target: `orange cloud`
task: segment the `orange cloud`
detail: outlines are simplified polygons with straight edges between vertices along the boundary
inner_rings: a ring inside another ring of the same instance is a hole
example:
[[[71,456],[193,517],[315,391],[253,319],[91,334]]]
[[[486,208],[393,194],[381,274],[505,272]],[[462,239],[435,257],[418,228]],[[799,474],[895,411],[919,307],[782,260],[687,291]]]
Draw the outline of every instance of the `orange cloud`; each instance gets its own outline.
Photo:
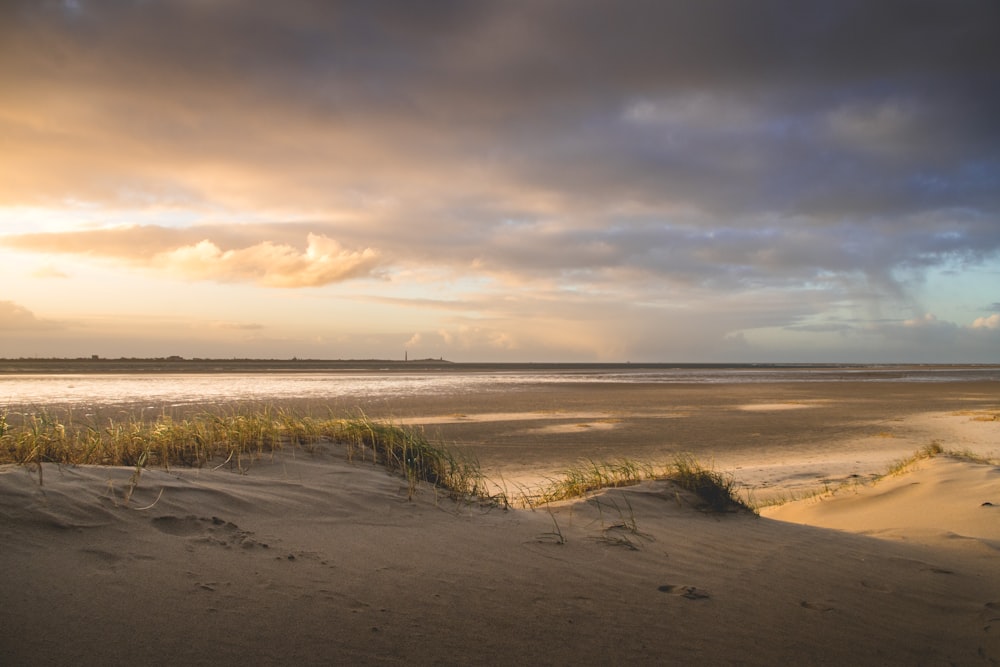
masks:
[[[37,318],[31,311],[11,301],[0,301],[0,331],[36,331],[60,328],[58,324]]]
[[[208,326],[213,329],[221,330],[252,331],[264,329],[264,325],[256,323],[247,323],[224,321],[217,321],[212,323]]]
[[[153,265],[189,279],[225,282],[252,282],[267,287],[288,288],[320,286],[370,274],[379,265],[380,253],[371,247],[358,251],[347,250],[336,241],[322,235],[308,234],[306,251],[302,252],[288,245],[265,242],[245,248],[224,251],[209,240],[159,253],[152,258]]]
[[[70,277],[63,271],[51,265],[45,265],[32,272],[32,277],[41,278],[48,278],[65,279]]]
[[[264,229],[252,228],[259,233],[273,234],[283,239],[250,243],[248,237],[219,228],[189,228],[173,229],[154,226],[131,226],[64,233],[38,233],[0,237],[0,244],[33,252],[73,254],[109,258],[156,268],[192,280],[208,280],[227,283],[250,282],[266,287],[289,288],[319,286],[369,275],[381,264],[381,251],[370,247],[351,251],[329,236],[310,232],[306,235],[307,243],[304,250],[289,243],[291,235],[279,226]]]
[[[976,318],[972,324],[972,329],[987,329],[996,330],[1000,329],[1000,313],[996,313],[989,316]]]

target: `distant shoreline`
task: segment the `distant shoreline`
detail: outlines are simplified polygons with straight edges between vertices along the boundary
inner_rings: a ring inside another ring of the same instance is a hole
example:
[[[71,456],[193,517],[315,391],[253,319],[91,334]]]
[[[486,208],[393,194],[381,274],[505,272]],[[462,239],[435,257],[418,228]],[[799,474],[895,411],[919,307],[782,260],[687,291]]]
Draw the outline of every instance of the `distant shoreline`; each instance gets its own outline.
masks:
[[[0,359],[0,374],[104,374],[141,373],[176,374],[195,373],[291,373],[336,372],[484,372],[551,371],[556,372],[595,371],[685,370],[823,370],[876,370],[901,371],[911,369],[926,370],[944,370],[967,369],[979,370],[1000,369],[998,364],[790,363],[695,363],[649,362],[454,362],[443,359],[392,360],[388,359],[229,359],[186,358],[173,356],[160,358],[34,358]]]

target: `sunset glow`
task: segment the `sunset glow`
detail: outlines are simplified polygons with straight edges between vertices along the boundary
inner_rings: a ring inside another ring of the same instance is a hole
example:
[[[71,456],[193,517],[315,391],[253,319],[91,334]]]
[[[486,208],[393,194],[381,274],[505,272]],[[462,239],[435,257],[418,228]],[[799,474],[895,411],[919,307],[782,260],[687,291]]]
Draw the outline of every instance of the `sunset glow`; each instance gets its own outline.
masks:
[[[193,0],[12,0],[0,14],[0,356],[143,356],[319,358],[439,358],[461,361],[757,361],[993,363],[1000,361],[1000,19],[995,3],[844,3],[628,2],[208,2]]]

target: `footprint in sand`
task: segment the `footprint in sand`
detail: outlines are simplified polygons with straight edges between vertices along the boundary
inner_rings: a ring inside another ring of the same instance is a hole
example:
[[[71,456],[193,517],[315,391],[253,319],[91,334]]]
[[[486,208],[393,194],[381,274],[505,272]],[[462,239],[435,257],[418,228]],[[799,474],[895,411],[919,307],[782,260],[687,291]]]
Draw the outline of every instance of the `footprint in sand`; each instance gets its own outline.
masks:
[[[658,587],[658,591],[675,595],[692,600],[707,599],[711,597],[708,592],[693,586],[687,586],[666,584]]]
[[[92,557],[101,562],[113,565],[124,559],[121,555],[98,549],[86,548],[78,550],[80,554],[85,554]]]
[[[139,553],[115,553],[93,548],[86,548],[77,550],[81,557],[89,559],[96,564],[99,571],[114,572],[118,571],[120,567],[131,561],[135,561],[154,560],[154,557]]]
[[[212,544],[227,548],[238,546],[247,549],[258,547],[268,548],[267,544],[252,539],[252,533],[242,530],[235,524],[214,516],[209,518],[190,515],[183,517],[168,515],[152,518],[152,526],[163,533],[174,536],[192,538],[195,542]]]
[[[860,584],[863,587],[872,590],[883,593],[892,593],[893,589],[887,585],[879,583],[866,581],[861,581]]]
[[[989,602],[984,605],[984,609],[981,615],[982,620],[984,624],[983,629],[984,632],[993,632],[995,624],[1000,624],[1000,603],[996,602]],[[996,626],[1000,629],[1000,625]]]
[[[203,530],[200,520],[194,516],[189,516],[184,518],[173,516],[160,516],[152,519],[152,523],[155,528],[163,533],[176,536],[188,536],[201,534]]]

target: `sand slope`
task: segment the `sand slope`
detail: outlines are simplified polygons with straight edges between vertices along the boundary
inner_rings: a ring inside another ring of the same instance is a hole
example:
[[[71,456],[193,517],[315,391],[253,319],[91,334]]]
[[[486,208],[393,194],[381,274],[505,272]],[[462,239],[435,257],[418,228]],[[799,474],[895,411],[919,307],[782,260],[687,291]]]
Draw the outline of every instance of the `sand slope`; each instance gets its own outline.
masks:
[[[764,510],[764,515],[770,518],[831,528],[891,539],[964,549],[994,557],[1000,555],[1000,467],[980,464],[943,456],[918,461],[901,474],[889,476],[872,485],[842,488],[833,494]]]
[[[695,501],[666,482],[646,484],[547,509],[508,511],[456,504],[422,488],[411,501],[403,481],[367,464],[346,462],[335,452],[284,454],[255,464],[244,474],[230,470],[147,470],[127,505],[122,500],[132,469],[45,467],[43,485],[29,468],[0,467],[0,651],[4,664],[387,664],[684,664],[994,664],[1000,660],[1000,562],[996,531],[1000,508],[978,506],[991,498],[1000,505],[995,468],[942,461],[894,481],[882,498],[863,495],[832,503],[782,507],[781,521],[744,514],[708,515],[695,508]],[[954,548],[945,540],[909,538],[928,526],[894,523],[891,502],[907,506],[907,516],[927,517],[958,489],[975,487],[974,518],[945,529],[972,539],[975,548]],[[791,519],[834,526],[840,530],[788,523]],[[842,531],[877,531],[879,538]],[[904,485],[917,479],[920,494]]]

